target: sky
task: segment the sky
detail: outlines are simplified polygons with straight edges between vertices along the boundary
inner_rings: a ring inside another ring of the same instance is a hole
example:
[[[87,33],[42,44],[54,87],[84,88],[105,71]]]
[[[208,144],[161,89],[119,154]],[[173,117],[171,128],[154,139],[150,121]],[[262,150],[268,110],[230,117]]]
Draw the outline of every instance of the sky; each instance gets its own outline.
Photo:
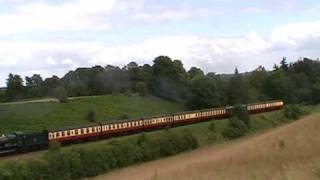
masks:
[[[193,0],[71,0],[0,0],[0,86],[4,86],[9,72],[23,76],[29,76],[36,73],[46,77],[54,75],[62,76],[70,70],[74,70],[78,67],[90,67],[96,65],[104,66],[108,64],[123,66],[132,61],[142,64],[147,63],[151,64],[156,56],[165,55],[182,61],[186,69],[195,66],[202,68],[205,72],[230,73],[237,67],[240,72],[250,71],[261,65],[270,69],[285,56],[291,63],[302,57],[316,58],[320,57],[320,1],[315,0]]]

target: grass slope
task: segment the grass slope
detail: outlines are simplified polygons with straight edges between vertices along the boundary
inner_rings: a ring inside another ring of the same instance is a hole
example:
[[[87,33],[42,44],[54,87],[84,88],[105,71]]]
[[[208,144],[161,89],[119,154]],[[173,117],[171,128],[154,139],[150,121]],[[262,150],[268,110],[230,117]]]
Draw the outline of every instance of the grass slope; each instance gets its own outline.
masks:
[[[292,123],[267,131],[250,136],[231,141],[227,143],[201,148],[197,150],[172,157],[159,160],[118,170],[92,179],[105,179],[150,179],[154,180],[167,179],[183,180],[194,179],[233,179],[246,180],[250,179],[265,180],[272,179],[276,180],[291,179],[319,179],[320,175],[320,154],[319,156],[320,148],[320,123],[319,119],[320,115],[320,105],[313,109],[313,114]],[[267,125],[270,117],[278,118],[279,114],[277,113],[269,113],[262,115],[256,115],[253,119],[258,120],[253,124],[261,126]]]
[[[98,121],[104,121],[118,119],[124,115],[131,117],[137,117],[182,111],[186,110],[184,106],[176,103],[170,102],[154,97],[145,97],[133,96],[129,97],[122,95],[109,95],[107,96],[98,96],[75,99],[70,100],[68,103],[48,102],[31,103],[21,104],[0,105],[0,133],[9,133],[15,131],[21,131],[30,132],[39,131],[48,128],[57,128],[67,126],[72,126],[87,123],[86,117],[89,110],[94,109],[96,112],[96,117]]]
[[[228,121],[220,120],[222,121],[213,121],[175,128],[170,128],[169,131],[176,134],[183,134],[182,131],[186,131],[193,135],[200,146],[205,146],[209,144],[213,144],[219,143],[218,147],[222,145],[221,143],[227,140],[222,138],[221,133],[225,126],[227,125]],[[65,154],[61,154],[61,158],[64,158],[64,162],[74,161],[66,156],[79,152],[86,152],[90,154],[88,156],[84,156],[82,160],[90,160],[90,158],[95,159],[96,155],[91,157],[90,153],[94,152],[98,152],[101,148],[106,146],[108,147],[112,146],[116,147],[121,146],[126,147],[127,145],[134,144],[143,136],[140,135],[133,135],[129,136],[121,137],[101,141],[79,144],[74,145],[62,148],[60,152]],[[289,119],[284,118],[282,110],[278,111],[255,115],[251,117],[252,123],[252,130],[248,133],[253,133],[256,131],[273,127],[293,121]],[[12,170],[15,172],[16,166],[18,166],[25,163],[30,162],[30,159],[40,159],[47,158],[54,154],[48,153],[43,153],[48,151],[38,152],[29,154],[25,154],[12,157],[1,158],[0,161],[3,167],[7,167],[4,171],[6,173],[11,173]],[[150,139],[160,139],[164,138],[168,134],[166,130],[161,130],[152,132],[148,133],[145,133],[145,138]],[[112,155],[107,158],[115,158],[111,161],[106,161],[106,163],[113,162],[118,162],[117,159],[122,163],[121,156],[117,155],[113,157]],[[309,107],[308,109],[314,112],[318,109],[319,111],[319,107]],[[161,146],[161,142],[159,146],[162,148],[171,148],[175,149],[175,147]],[[7,166],[5,166],[6,162],[10,162],[15,163]],[[145,147],[142,149],[146,149],[153,148],[153,146]],[[57,166],[51,163],[48,166],[52,166],[56,167]],[[111,153],[111,151],[105,150],[107,151],[102,153]],[[131,147],[133,151],[138,150]],[[31,162],[26,168],[30,165],[33,167]],[[118,167],[122,167],[126,165],[122,165]],[[239,140],[245,139],[244,137]],[[214,123],[214,129],[212,127]],[[152,159],[158,159],[156,157]],[[10,167],[14,168],[10,170]]]

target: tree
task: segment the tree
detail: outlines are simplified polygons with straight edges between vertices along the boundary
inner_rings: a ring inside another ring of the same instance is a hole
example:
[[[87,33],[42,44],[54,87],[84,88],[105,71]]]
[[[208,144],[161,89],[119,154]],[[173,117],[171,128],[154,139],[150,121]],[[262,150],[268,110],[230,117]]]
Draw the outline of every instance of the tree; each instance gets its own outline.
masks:
[[[239,72],[237,68],[235,68],[234,74],[237,75],[239,75]]]
[[[185,97],[186,93],[186,85],[187,75],[184,68],[183,67],[182,62],[178,60],[172,61],[169,57],[165,56],[160,56],[156,58],[155,57],[154,63],[152,67],[153,70],[152,75],[152,83],[153,81],[152,87],[153,93],[157,96],[170,100],[178,101],[182,101]]]
[[[53,96],[59,100],[59,102],[63,103],[67,103],[68,102],[68,98],[66,89],[63,87],[58,87],[54,89],[53,92]]]
[[[53,90],[63,85],[62,81],[56,76],[52,76],[51,78],[46,78],[43,83],[44,93],[44,94],[49,96],[53,96]]]
[[[28,97],[40,97],[44,95],[43,90],[43,81],[42,77],[38,74],[35,74],[31,77],[25,77],[26,85],[26,92]]]
[[[250,117],[247,110],[246,106],[241,106],[243,105],[236,104],[235,106],[234,104],[232,111],[230,112],[230,116],[232,117],[236,117],[246,125],[246,126],[248,130],[251,126],[250,121]]]
[[[264,67],[260,66],[258,68],[251,72],[249,76],[248,75],[248,80],[250,88],[250,90],[249,99],[255,102],[255,101],[262,100],[266,100],[267,98],[265,91],[265,85],[267,80],[268,74]]]
[[[89,86],[90,78],[90,73],[91,69],[89,68],[78,68],[74,71],[69,71],[62,79],[63,83],[65,86],[66,91],[68,92],[70,96],[81,96],[90,95],[90,90]]]
[[[204,72],[199,68],[195,67],[193,67],[188,71],[189,79],[193,79],[195,77],[200,76],[204,76]]]
[[[138,82],[136,85],[137,92],[138,92],[140,96],[146,96],[148,93],[148,89],[146,84],[142,82]]]
[[[138,68],[138,64],[135,62],[131,62],[128,64],[126,64],[128,65],[124,68],[128,70]]]
[[[267,78],[266,85],[266,91],[268,94],[272,99],[282,99],[288,102],[289,100],[290,102],[290,98],[292,95],[292,90],[295,89],[291,86],[293,85],[292,82],[285,72],[281,69],[280,70],[272,72],[272,74]]]
[[[5,100],[5,90],[1,88],[0,89],[0,102],[4,102]]]
[[[212,78],[205,76],[195,76],[197,77],[193,78],[189,84],[190,94],[187,100],[187,104],[190,109],[196,109],[213,107],[222,105],[221,104],[221,91],[222,91],[214,78]]]
[[[289,65],[288,65],[286,57],[283,57],[280,63],[280,68],[285,71],[288,71],[289,67]]]
[[[312,90],[313,94],[314,103],[319,103],[320,101],[320,77],[319,77],[317,82],[312,86]]]
[[[249,88],[247,80],[241,75],[242,74],[237,73],[237,69],[235,70],[235,74],[229,81],[227,87],[227,92],[228,100],[229,104],[239,104],[246,103],[248,102],[249,92]]]
[[[5,95],[7,100],[9,101],[22,99],[23,98],[25,93],[23,83],[23,79],[18,75],[14,75],[10,73],[7,80],[7,86],[6,95]]]

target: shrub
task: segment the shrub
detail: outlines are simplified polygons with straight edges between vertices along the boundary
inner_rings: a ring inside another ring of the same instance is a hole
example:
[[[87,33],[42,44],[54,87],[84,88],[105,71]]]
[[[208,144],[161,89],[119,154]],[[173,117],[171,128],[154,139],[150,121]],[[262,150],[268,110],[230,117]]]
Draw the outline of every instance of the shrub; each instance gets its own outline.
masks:
[[[224,129],[222,133],[225,138],[232,139],[237,138],[242,136],[246,133],[248,129],[244,122],[239,119],[240,118],[235,117],[231,117],[229,120],[229,125]]]
[[[146,142],[147,139],[145,133],[144,132],[140,134],[137,139],[137,143],[139,146],[143,144],[145,142]]]
[[[108,143],[99,146],[74,148],[64,150],[57,147],[57,144],[52,144],[49,151],[39,160],[19,161],[8,163],[2,167],[0,167],[0,179],[46,179],[50,180],[59,179],[78,179],[82,177],[94,176],[103,173],[107,172],[112,169],[123,167],[137,163],[172,155],[185,151],[197,148],[198,146],[196,138],[190,132],[186,130],[180,133],[174,133],[170,131],[165,131],[157,136],[149,139],[147,134],[143,134],[137,137],[133,141],[132,139],[120,142],[116,140],[109,141]]]
[[[48,162],[43,160],[29,160],[31,161],[27,161],[25,165],[26,165],[27,170],[28,174],[27,175],[28,179],[50,179],[45,177],[47,177],[47,174],[51,173],[50,169],[49,168]]]
[[[246,128],[250,128],[251,125],[250,121],[250,117],[246,108],[246,107],[239,105],[235,105],[230,114],[230,118],[231,117],[235,116],[236,117],[240,120],[244,122],[244,124],[248,127]]]
[[[206,138],[206,142],[210,144],[211,143],[216,141],[218,136],[218,132],[219,133],[216,128],[215,123],[216,122],[210,122],[209,126],[208,127],[208,133]]]
[[[91,109],[93,110],[89,110],[87,116],[87,120],[90,122],[96,122],[96,114],[95,110]]]
[[[209,131],[211,132],[215,132],[216,130],[215,123],[213,122],[212,121],[208,127]]]
[[[283,112],[285,117],[289,119],[298,119],[303,113],[303,112],[300,106],[293,104],[292,104],[285,106],[285,107]]]
[[[122,114],[119,118],[119,120],[128,119],[129,119],[129,116],[126,114]]]
[[[56,88],[52,91],[52,93],[53,97],[58,99],[60,103],[67,103],[68,101],[68,97],[66,89],[63,87],[58,87]]]
[[[142,82],[138,82],[136,85],[136,87],[135,87],[140,97],[141,96],[146,96],[148,93],[148,88],[146,84]]]

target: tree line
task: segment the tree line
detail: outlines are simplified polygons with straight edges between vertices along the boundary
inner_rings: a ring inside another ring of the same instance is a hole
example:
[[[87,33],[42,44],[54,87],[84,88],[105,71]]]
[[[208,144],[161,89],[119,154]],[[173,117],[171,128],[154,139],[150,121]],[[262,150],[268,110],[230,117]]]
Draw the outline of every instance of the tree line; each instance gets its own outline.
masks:
[[[200,68],[192,67],[187,71],[180,60],[173,60],[169,57],[165,56],[160,56],[155,58],[152,65],[146,64],[142,65],[132,62],[121,68],[116,66],[108,65],[106,67],[96,66],[89,68],[79,68],[66,74],[61,79],[56,76],[44,79],[38,74],[22,79],[21,75],[13,74],[9,74],[5,89],[0,90],[0,101],[14,101],[23,99],[47,97],[55,97],[65,102],[68,96],[83,96],[98,95],[122,93],[127,94],[138,94],[142,96],[152,95],[169,100],[184,103],[191,109],[195,109],[226,105],[270,100],[273,99],[282,99],[288,103],[316,103],[320,102],[320,61],[304,58],[289,64],[284,57],[279,64],[274,66],[273,70],[268,71],[261,65],[251,72],[239,73],[236,68],[234,74],[225,74],[205,73]]]

